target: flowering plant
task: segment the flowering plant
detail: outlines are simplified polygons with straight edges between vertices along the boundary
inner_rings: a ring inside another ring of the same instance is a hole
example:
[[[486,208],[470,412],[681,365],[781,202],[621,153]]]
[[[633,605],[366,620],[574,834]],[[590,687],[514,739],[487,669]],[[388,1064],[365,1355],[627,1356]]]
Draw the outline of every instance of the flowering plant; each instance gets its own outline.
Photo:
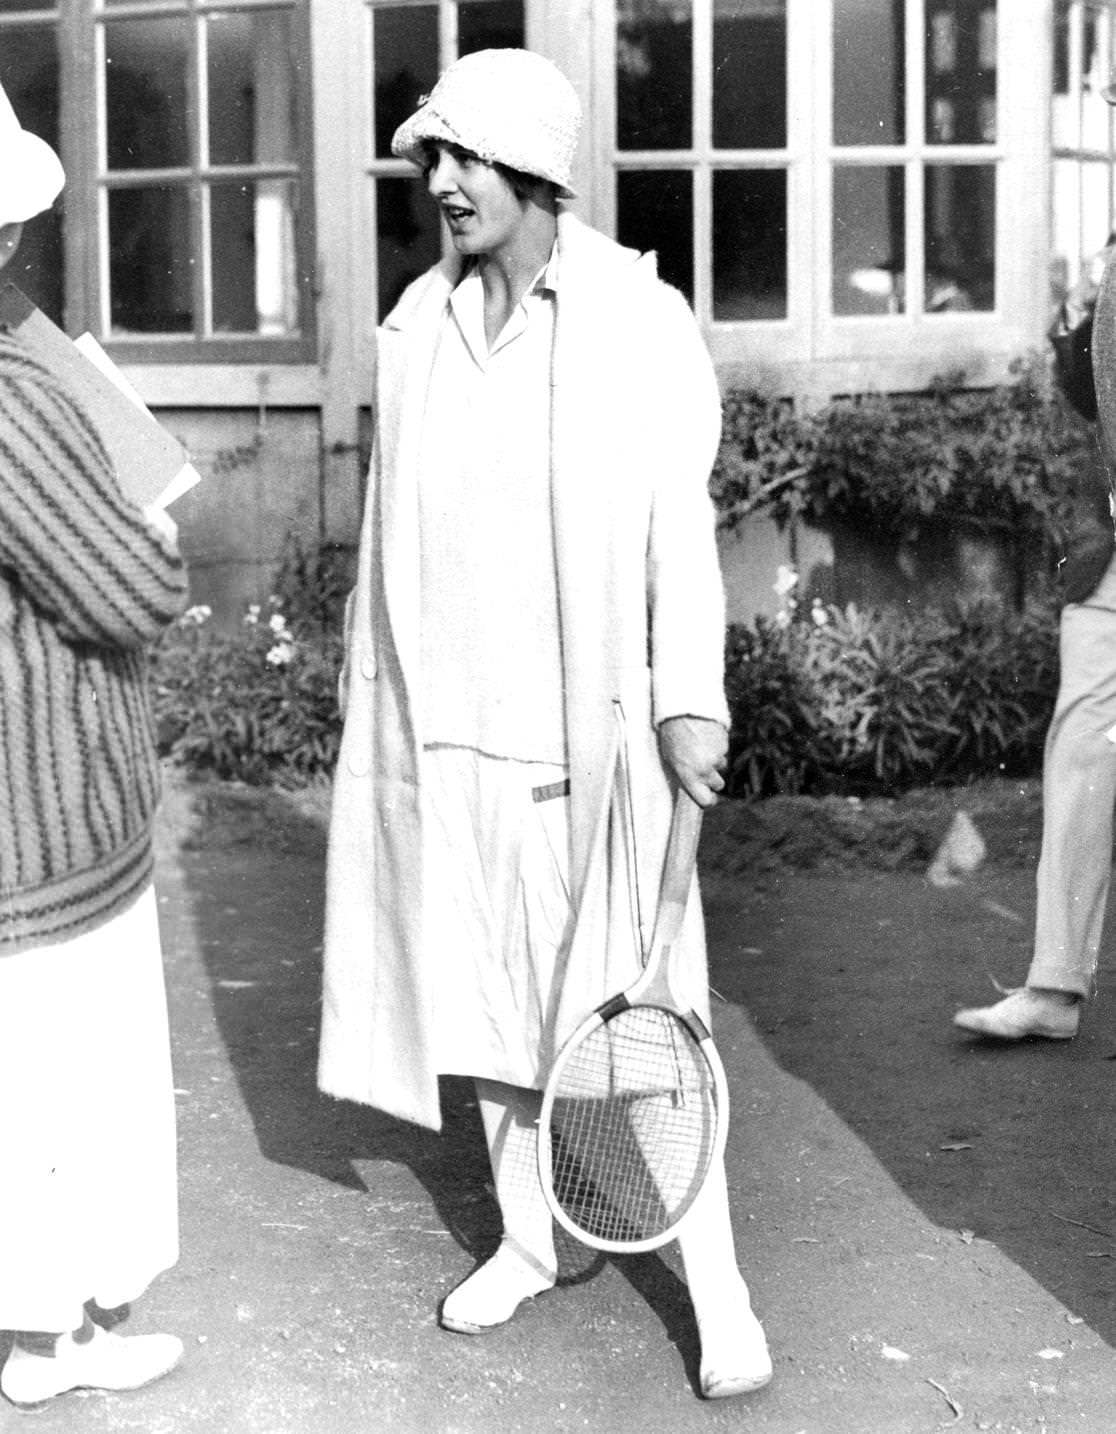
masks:
[[[193,773],[254,784],[299,785],[332,772],[341,733],[335,690],[341,659],[340,636],[316,624],[291,617],[277,596],[265,605],[251,604],[237,630],[224,632],[213,625],[209,608],[191,607],[167,632],[154,652],[151,691],[160,753]]]

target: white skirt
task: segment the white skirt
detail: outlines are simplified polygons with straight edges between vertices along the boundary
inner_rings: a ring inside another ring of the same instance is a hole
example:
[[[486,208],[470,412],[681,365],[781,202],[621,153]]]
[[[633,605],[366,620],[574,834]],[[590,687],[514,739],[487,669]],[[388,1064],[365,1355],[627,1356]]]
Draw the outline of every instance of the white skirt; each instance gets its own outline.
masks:
[[[541,1088],[544,1035],[553,1025],[572,917],[568,881],[568,795],[535,795],[562,785],[567,775],[565,767],[491,757],[472,749],[446,746],[425,749],[421,784],[424,796],[423,960],[429,963],[434,1001],[431,1050],[439,1073],[483,1077],[527,1088]]]
[[[178,1257],[175,1114],[166,1001],[154,888],[150,886],[131,907],[95,931],[54,946],[0,959],[0,1329],[62,1331],[79,1327],[90,1298],[107,1310],[132,1301]]]

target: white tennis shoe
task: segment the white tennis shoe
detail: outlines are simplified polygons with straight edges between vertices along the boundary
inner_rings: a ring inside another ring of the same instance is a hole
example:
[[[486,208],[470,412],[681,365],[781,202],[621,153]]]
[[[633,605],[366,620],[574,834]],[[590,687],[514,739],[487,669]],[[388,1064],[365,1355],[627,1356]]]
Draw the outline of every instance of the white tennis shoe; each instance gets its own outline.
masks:
[[[77,1389],[124,1391],[139,1388],[166,1375],[178,1364],[184,1351],[181,1339],[167,1334],[123,1336],[94,1325],[93,1338],[78,1343],[69,1332],[58,1337],[53,1355],[38,1354],[15,1344],[0,1374],[0,1391],[13,1403],[24,1407],[43,1403],[58,1395]]]
[[[1058,993],[1035,990],[1025,987],[1011,992],[1001,1000],[987,1007],[961,1010],[953,1017],[955,1026],[976,1034],[1011,1041],[1034,1037],[1057,1040],[1071,1040],[1078,1032],[1081,1002]]]
[[[701,1363],[700,1378],[702,1395],[708,1399],[733,1397],[760,1389],[771,1381],[773,1373],[772,1362],[763,1327],[751,1308],[745,1295],[745,1301],[734,1316],[722,1315],[713,1333],[708,1328],[708,1323],[700,1325],[701,1345]]]
[[[440,1313],[441,1326],[456,1333],[481,1334],[507,1323],[523,1302],[551,1289],[557,1277],[528,1263],[506,1239],[490,1259],[480,1266],[445,1298]]]

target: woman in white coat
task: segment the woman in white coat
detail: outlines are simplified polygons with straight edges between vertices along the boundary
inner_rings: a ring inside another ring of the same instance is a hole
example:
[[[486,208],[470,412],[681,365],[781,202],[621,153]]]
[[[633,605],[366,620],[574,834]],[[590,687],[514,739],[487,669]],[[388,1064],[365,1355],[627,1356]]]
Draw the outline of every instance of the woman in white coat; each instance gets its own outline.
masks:
[[[708,806],[721,788],[727,721],[723,689],[723,601],[706,483],[719,437],[720,402],[711,366],[686,300],[658,279],[653,262],[589,229],[564,209],[581,112],[573,87],[547,60],[524,50],[490,50],[459,59],[395,136],[392,150],[416,162],[442,212],[455,252],[407,289],[378,334],[376,430],[357,585],[348,605],[343,734],[331,821],[320,1082],[324,1090],[439,1129],[438,1074],[474,1077],[505,1228],[499,1250],[444,1299],[442,1326],[471,1334],[494,1328],[557,1279],[552,1225],[534,1170],[534,1128],[549,1061],[564,1037],[598,1003],[636,976],[623,860],[610,844],[618,706],[628,731],[643,913],[653,913],[676,784]],[[766,1341],[736,1266],[723,1170],[716,1170],[680,1242],[702,1341],[702,1393],[714,1398],[760,1387],[772,1376]],[[704,936],[696,887],[687,914],[682,960],[694,1005],[707,1012]]]

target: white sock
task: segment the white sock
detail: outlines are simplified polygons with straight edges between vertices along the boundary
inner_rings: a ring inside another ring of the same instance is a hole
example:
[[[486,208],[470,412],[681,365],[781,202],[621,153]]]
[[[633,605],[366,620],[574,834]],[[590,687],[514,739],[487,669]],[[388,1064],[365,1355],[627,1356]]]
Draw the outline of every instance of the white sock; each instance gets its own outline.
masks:
[[[502,1217],[504,1242],[550,1286],[554,1283],[557,1269],[553,1220],[538,1179],[536,1147],[538,1117],[541,1106],[541,1092],[489,1080],[477,1079],[475,1085],[488,1146],[496,1194]]]

